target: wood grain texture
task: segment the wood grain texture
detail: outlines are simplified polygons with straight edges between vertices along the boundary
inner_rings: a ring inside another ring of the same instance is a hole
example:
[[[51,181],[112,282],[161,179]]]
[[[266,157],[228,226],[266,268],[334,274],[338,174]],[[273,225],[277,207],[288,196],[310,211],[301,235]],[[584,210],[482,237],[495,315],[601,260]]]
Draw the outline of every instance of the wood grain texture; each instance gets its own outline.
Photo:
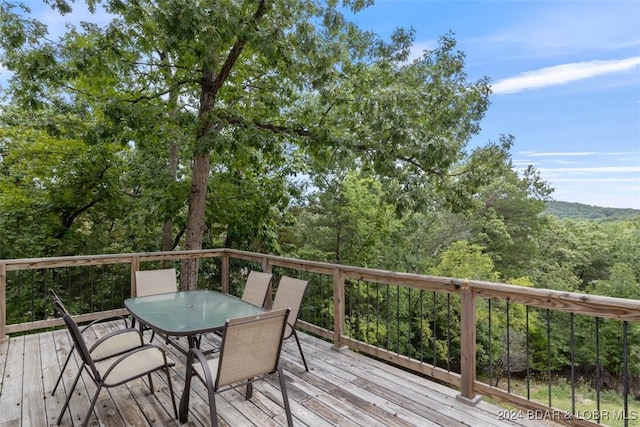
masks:
[[[534,426],[532,422],[510,422],[498,419],[498,407],[484,403],[473,408],[455,399],[457,391],[405,371],[350,351],[337,352],[331,349],[332,344],[300,333],[304,352],[310,365],[310,372],[304,371],[295,342],[285,342],[282,359],[295,426],[403,427],[414,426]],[[52,398],[50,394],[70,345],[66,331],[61,329],[23,337],[15,337],[0,344],[0,425],[53,425],[65,398],[65,393],[79,366],[73,357],[64,375],[63,384]],[[90,424],[102,426],[182,426],[174,419],[165,375],[152,374],[156,393],[150,393],[146,380],[137,380],[125,385],[102,391]],[[228,391],[216,396],[220,426],[240,426],[249,425],[278,427],[286,424],[278,380],[274,377],[255,384],[252,400],[245,401],[243,388]],[[71,401],[71,414],[65,414],[62,425],[78,425],[84,416],[95,388],[88,379],[80,382]],[[209,425],[209,412],[205,388],[198,382],[193,382],[188,426]],[[171,345],[165,349],[176,365],[170,372],[177,399],[184,389],[185,362],[183,355]],[[96,325],[87,336],[91,342],[122,326],[122,322],[109,322]],[[203,346],[212,346],[217,339],[209,334],[204,339]],[[164,345],[163,340],[154,340],[155,344]]]

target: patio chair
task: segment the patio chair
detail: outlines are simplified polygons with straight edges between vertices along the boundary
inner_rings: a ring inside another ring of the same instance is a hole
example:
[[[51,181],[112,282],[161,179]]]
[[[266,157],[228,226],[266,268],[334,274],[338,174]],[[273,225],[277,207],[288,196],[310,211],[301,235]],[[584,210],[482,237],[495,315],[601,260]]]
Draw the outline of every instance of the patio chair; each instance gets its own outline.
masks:
[[[252,395],[253,383],[269,375],[278,374],[288,426],[293,426],[292,418],[283,371],[279,361],[289,308],[227,320],[225,325],[219,357],[208,360],[199,349],[191,349],[188,354],[185,387],[180,402],[180,422],[187,423],[191,382],[194,375],[207,386],[210,410],[211,426],[218,427],[215,394],[246,385],[245,399],[250,399]]]
[[[135,271],[136,287],[136,297],[151,295],[166,293],[173,293],[177,291],[177,276],[175,268],[171,268],[167,269],[141,270]]]
[[[252,304],[263,307],[265,302],[272,276],[272,273],[265,273],[251,270],[249,274],[243,292],[241,299]]]
[[[288,339],[292,336],[295,338],[305,369],[308,373],[308,366],[302,350],[300,342],[296,332],[295,327],[302,301],[308,282],[308,281],[282,276],[279,283],[274,301],[272,306],[272,310],[276,310],[289,307],[291,310],[288,320],[287,329],[285,333],[284,339]]]
[[[80,368],[68,393],[67,397],[56,422],[59,426],[69,404],[71,398],[83,371],[86,370],[97,388],[82,424],[86,426],[103,387],[115,387],[147,375],[151,394],[154,390],[151,373],[161,370],[165,371],[176,419],[178,415],[169,369],[175,364],[166,357],[166,353],[160,347],[144,343],[142,333],[134,328],[123,329],[115,332],[105,337],[89,348],[78,326],[57,296],[53,292],[56,309],[61,314],[74,343],[74,347],[77,351],[82,361]],[[99,357],[98,348],[109,348],[114,340],[120,339],[125,340],[125,335],[128,342],[136,341],[136,345],[123,352],[116,353],[109,357]]]
[[[177,277],[175,268],[170,268],[168,269],[140,270],[135,272],[135,281],[136,295],[137,297],[167,293],[175,293],[177,290]],[[143,332],[148,328],[141,324],[139,329]],[[155,331],[152,330],[152,334],[150,340],[152,342],[155,336]],[[132,317],[132,327],[135,327],[135,318]]]
[[[271,273],[267,273],[250,270],[241,298],[244,301],[263,308],[268,293],[272,275]],[[222,335],[222,331],[215,331],[214,334],[220,338]],[[199,339],[197,342],[199,348]]]
[[[99,360],[111,357],[127,351],[137,344],[134,338],[134,341],[129,334],[122,334],[117,331],[103,338],[94,346],[92,354]],[[118,319],[124,320],[125,330],[128,326],[125,316],[110,316],[97,319],[83,326],[80,332],[83,334],[91,329],[95,324],[109,320]],[[67,355],[55,384],[51,393],[53,397],[62,379],[65,370],[74,352],[75,344],[73,344]],[[57,293],[53,289],[49,289],[51,295],[58,311],[68,312]]]

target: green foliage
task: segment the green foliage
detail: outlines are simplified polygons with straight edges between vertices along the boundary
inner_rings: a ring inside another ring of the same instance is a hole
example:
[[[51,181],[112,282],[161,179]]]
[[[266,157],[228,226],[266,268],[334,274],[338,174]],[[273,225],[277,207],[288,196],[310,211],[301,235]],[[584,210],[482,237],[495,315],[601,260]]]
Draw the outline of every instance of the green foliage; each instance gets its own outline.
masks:
[[[104,9],[114,18],[107,24],[75,23],[57,40],[50,40],[45,24],[29,18],[29,8],[5,1],[0,2],[0,62],[13,74],[8,88],[3,88],[0,125],[0,258],[29,257],[185,248],[200,238],[205,247],[223,246],[368,267],[640,299],[640,216],[638,212],[548,201],[552,190],[533,167],[516,173],[509,152],[516,140],[510,135],[468,152],[467,143],[476,135],[489,104],[489,78],[470,81],[465,74],[464,52],[458,52],[453,34],[442,35],[437,46],[411,62],[409,56],[415,36],[412,30],[397,29],[386,41],[346,20],[335,1],[228,2],[173,0],[127,2],[87,0],[90,10]],[[354,337],[415,357],[425,348],[438,363],[449,363],[459,355],[459,298],[356,281],[347,285],[347,328]],[[571,361],[567,316],[496,301],[478,306],[478,359],[483,367],[493,363],[498,381],[504,369],[522,370],[527,361],[536,372],[563,371]],[[620,323],[602,321],[603,365],[612,376],[620,375]],[[580,369],[592,370],[596,348],[589,319],[576,318],[575,357]],[[332,326],[332,296],[325,295],[310,302]],[[638,324],[629,325],[630,355],[638,355]],[[74,2],[50,0],[51,7],[65,15]],[[353,0],[343,4],[354,11],[370,6],[370,1]],[[33,308],[22,306],[11,315],[46,310],[39,300]],[[108,301],[117,300],[104,284],[95,294]],[[24,304],[14,287],[8,293],[10,304]],[[528,339],[532,359],[525,361],[521,350]]]
[[[471,244],[465,241],[459,241],[452,244],[441,254],[439,263],[431,269],[430,273],[435,275],[473,280],[497,281],[498,273],[494,271],[494,266],[489,256],[482,253],[482,249],[479,245]],[[434,323],[436,325],[433,334],[437,342],[436,346],[439,350],[438,358],[446,360],[458,360],[460,329],[460,298],[456,295],[452,296],[447,294],[445,303],[443,295],[437,299],[441,302],[435,301],[438,295],[434,294],[432,304],[436,307]],[[449,343],[454,336],[454,349],[453,354],[449,354],[450,350]],[[479,347],[480,361],[483,357],[482,338],[480,340]],[[482,313],[478,313],[479,318],[482,318]],[[447,354],[442,353],[446,348]]]
[[[640,282],[637,277],[631,266],[625,263],[614,263],[609,269],[609,275],[608,279],[602,280],[597,280],[591,283],[590,293],[630,299],[640,299]]]
[[[490,257],[482,252],[482,247],[475,244],[470,244],[465,241],[457,241],[450,245],[448,249],[440,257],[441,261],[437,266],[431,269],[431,273],[435,275],[473,280],[497,281],[498,277],[498,273],[494,270],[494,266]]]
[[[317,254],[321,260],[345,264],[367,266],[379,265],[391,236],[399,228],[399,223],[396,219],[393,205],[387,202],[381,183],[372,178],[354,172],[346,175],[343,179],[328,183],[323,191],[310,195],[308,211],[300,217],[298,241],[299,253]]]
[[[497,270],[507,277],[516,277],[522,275],[529,274],[531,264],[535,258],[536,244],[534,238],[542,228],[544,219],[538,215],[544,210],[544,201],[552,191],[546,182],[542,181],[537,171],[530,167],[520,175],[507,162],[500,177],[481,189],[481,199],[483,203],[474,222],[477,231],[473,240],[483,246],[494,262]]]
[[[84,125],[74,121],[73,117],[46,113],[32,115],[28,124],[21,120],[9,121],[0,127],[0,135],[2,158],[0,165],[0,188],[2,192],[0,208],[5,214],[0,218],[0,229],[4,244],[0,250],[0,257],[28,257],[35,253],[44,256],[84,253],[109,230],[104,227],[119,216],[118,205],[123,205],[118,184],[118,177],[121,166],[114,147],[109,145],[91,146],[72,136],[81,134]]]
[[[561,218],[567,218],[579,220],[589,220],[618,221],[631,220],[640,216],[640,210],[636,209],[626,209],[601,207],[578,203],[558,201],[547,201],[545,204],[545,214]]]
[[[540,323],[538,312],[530,310],[525,306],[501,301],[486,301],[486,304],[480,304],[477,308],[477,319],[478,323],[477,338],[477,356],[479,371],[487,373],[490,366],[492,370],[491,374],[496,386],[506,372],[517,373],[524,373],[530,365],[529,355],[527,351],[527,343],[540,343],[544,329]],[[510,284],[521,286],[532,287],[533,283],[526,277],[510,280]]]

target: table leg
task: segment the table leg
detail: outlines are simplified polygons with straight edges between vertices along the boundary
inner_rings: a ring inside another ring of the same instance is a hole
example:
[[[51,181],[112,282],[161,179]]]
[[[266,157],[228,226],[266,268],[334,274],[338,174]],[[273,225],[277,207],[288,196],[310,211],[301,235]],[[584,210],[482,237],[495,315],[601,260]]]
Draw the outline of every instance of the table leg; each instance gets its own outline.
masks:
[[[188,377],[180,400],[179,411],[179,418],[180,422],[184,424],[188,421],[188,410],[189,406],[191,375],[187,375]]]

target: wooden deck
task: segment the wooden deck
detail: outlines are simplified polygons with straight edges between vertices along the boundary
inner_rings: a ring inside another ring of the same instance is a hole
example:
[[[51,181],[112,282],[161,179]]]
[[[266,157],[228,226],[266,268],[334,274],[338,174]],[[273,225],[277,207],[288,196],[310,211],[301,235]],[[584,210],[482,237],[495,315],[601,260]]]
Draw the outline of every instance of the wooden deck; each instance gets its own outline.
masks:
[[[282,359],[295,426],[364,426],[368,427],[409,426],[531,426],[540,424],[528,420],[506,421],[500,419],[501,408],[484,402],[473,408],[455,399],[456,391],[350,351],[338,352],[331,350],[331,344],[301,333],[303,347],[311,372],[304,372],[294,339],[285,342]],[[66,329],[32,335],[14,337],[0,344],[0,426],[53,426],[65,398],[65,388],[61,386],[52,398],[51,391],[70,345]],[[122,386],[102,391],[92,418],[92,425],[111,426],[181,426],[174,418],[165,377],[154,375],[155,397],[151,395],[145,382],[138,380]],[[238,426],[282,426],[286,424],[277,377],[255,384],[253,398],[247,402],[239,391],[231,390],[216,397],[221,425]],[[71,400],[72,416],[65,414],[61,425],[78,425],[88,409],[90,397],[96,390],[90,381],[81,382]],[[188,426],[209,425],[208,406],[203,386],[196,380],[193,384]],[[171,358],[177,363],[171,375],[178,402],[184,386],[185,357],[170,345]],[[111,323],[96,326],[94,339],[119,326]],[[64,382],[69,387],[78,367],[74,360],[67,369]],[[161,343],[162,339],[156,339],[153,343]]]

